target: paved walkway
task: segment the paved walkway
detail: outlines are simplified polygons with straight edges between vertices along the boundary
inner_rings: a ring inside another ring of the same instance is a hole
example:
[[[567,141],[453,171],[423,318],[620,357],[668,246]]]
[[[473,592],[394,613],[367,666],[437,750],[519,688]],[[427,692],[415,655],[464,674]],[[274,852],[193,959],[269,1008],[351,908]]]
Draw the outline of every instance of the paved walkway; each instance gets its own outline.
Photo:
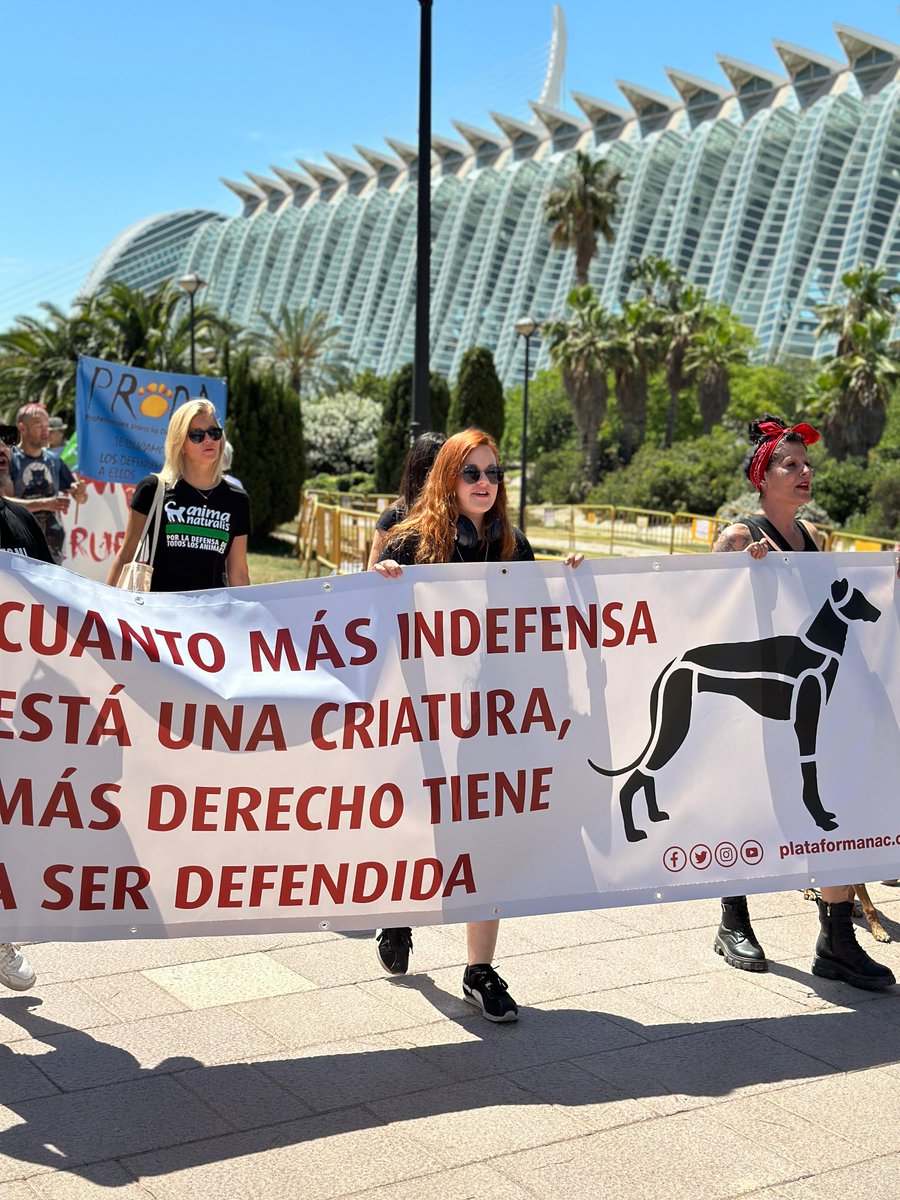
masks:
[[[705,901],[508,921],[502,926],[499,965],[523,1009],[518,1025],[492,1026],[458,998],[464,945],[460,926],[420,930],[415,935],[414,973],[398,981],[382,977],[369,936],[317,934],[121,943],[35,945],[29,952],[41,978],[33,993],[0,997],[0,1200],[124,1198],[298,1198],[540,1200],[702,1200],[738,1196],[785,1200],[878,1200],[900,1196],[900,988],[878,997],[812,978],[808,970],[817,922],[812,905],[791,892],[754,899],[755,928],[775,963],[767,975],[730,970],[710,951],[717,904]],[[872,890],[890,932],[900,938],[900,895],[877,885]],[[874,951],[900,975],[900,948],[895,944]]]

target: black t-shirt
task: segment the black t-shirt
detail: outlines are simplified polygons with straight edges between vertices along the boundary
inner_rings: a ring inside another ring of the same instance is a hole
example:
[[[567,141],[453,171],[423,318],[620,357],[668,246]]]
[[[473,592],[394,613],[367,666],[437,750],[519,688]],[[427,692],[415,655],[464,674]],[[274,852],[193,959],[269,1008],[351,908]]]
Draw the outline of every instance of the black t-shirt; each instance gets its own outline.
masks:
[[[46,539],[35,517],[20,505],[8,502],[0,497],[0,550],[6,551],[46,562],[53,562]]]
[[[736,523],[741,523],[746,525],[754,542],[762,541],[766,537],[780,549],[784,551],[795,552],[794,549],[775,526],[763,516],[757,514],[747,517],[741,517]],[[801,532],[803,539],[803,545],[802,550],[808,552],[812,551],[818,552],[819,548],[803,522],[795,519],[795,523]]]
[[[406,508],[402,503],[398,502],[382,511],[376,523],[376,529],[385,534],[389,532],[401,521],[406,518],[407,512]]]
[[[500,562],[500,541],[496,540],[486,545],[483,541],[471,548],[463,548],[456,542],[451,562]],[[391,559],[402,565],[416,565],[416,552],[418,540],[414,534],[398,542],[389,540],[379,556],[378,562]],[[524,534],[517,527],[513,532],[516,544],[511,561],[534,561],[534,554],[531,546]]]
[[[180,478],[174,485],[165,486],[163,522],[153,562],[152,591],[170,592],[199,590],[227,586],[226,561],[234,539],[250,532],[249,500],[246,492],[223,480],[208,492],[199,490]],[[131,504],[132,510],[148,515],[156,492],[157,476],[151,475],[141,480],[135,490]],[[152,543],[153,527],[148,530],[147,554]]]

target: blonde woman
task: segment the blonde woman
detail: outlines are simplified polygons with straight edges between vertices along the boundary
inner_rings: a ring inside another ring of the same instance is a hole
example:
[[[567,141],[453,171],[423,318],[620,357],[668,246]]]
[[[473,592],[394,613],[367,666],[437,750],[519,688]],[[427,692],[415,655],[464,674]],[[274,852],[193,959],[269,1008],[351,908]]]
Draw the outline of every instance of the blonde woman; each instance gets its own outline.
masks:
[[[191,399],[173,412],[165,441],[165,460],[160,476],[148,475],[139,482],[133,496],[125,538],[113,562],[106,582],[116,584],[124,566],[133,560],[159,485],[164,487],[162,525],[153,563],[152,591],[179,592],[250,584],[247,562],[247,539],[250,528],[249,498],[244,490],[223,479],[224,434],[213,405],[206,399]]]

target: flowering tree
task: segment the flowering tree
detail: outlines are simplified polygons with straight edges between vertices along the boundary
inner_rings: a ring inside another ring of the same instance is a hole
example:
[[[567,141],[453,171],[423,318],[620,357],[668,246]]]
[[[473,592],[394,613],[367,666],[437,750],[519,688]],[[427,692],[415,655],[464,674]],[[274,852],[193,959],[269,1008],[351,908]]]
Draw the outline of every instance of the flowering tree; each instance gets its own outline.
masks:
[[[382,421],[382,407],[377,401],[350,391],[345,391],[311,400],[304,400],[302,404],[304,421],[306,456],[309,473],[343,474],[355,470],[370,471],[374,464],[377,435]]]

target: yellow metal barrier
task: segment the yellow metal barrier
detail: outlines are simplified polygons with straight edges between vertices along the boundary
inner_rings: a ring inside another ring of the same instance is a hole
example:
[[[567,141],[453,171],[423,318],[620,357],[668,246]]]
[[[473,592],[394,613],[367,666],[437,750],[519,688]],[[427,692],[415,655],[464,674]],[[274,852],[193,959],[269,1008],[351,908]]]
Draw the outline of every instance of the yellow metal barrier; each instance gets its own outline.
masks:
[[[532,505],[526,509],[526,532],[539,558],[558,558],[576,550],[591,556],[690,553],[708,553],[722,529],[734,519],[686,512],[671,513],[627,507],[600,506]],[[378,515],[392,497],[353,497],[367,502],[365,508],[347,504],[345,494],[328,493],[329,499],[339,495],[339,503],[326,502],[322,493],[306,492],[303,498],[298,524],[296,551],[304,564],[304,573],[309,576],[314,560],[320,568],[341,573],[357,572],[366,569]],[[820,527],[829,550],[891,550],[895,544],[894,539],[883,539]]]
[[[894,549],[897,544],[896,539],[885,539],[872,536],[835,530],[830,533],[827,542],[827,549],[837,551],[857,551],[861,552],[874,551],[889,551]]]

